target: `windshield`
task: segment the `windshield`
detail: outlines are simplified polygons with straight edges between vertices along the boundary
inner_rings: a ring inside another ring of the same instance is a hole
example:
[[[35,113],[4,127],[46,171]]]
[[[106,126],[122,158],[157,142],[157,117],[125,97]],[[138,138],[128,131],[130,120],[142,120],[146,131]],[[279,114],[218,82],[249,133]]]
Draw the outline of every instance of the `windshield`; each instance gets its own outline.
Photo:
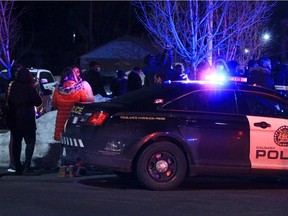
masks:
[[[178,97],[183,94],[192,90],[191,86],[185,85],[174,85],[158,84],[153,86],[145,87],[141,87],[143,88],[128,93],[114,98],[109,101],[112,103],[118,103],[127,104],[150,101],[150,102],[155,100],[156,99],[164,99],[164,101],[170,100],[172,98]]]

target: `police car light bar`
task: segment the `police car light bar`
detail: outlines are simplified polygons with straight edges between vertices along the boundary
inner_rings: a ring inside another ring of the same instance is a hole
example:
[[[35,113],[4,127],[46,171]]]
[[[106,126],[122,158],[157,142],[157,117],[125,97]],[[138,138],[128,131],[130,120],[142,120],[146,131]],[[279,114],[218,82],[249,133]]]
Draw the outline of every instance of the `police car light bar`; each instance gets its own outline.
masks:
[[[288,86],[279,85],[275,85],[275,89],[278,90],[288,91]]]
[[[222,82],[227,81],[227,77],[225,75],[221,74],[210,74],[205,76],[205,80],[217,82]]]
[[[240,82],[245,83],[247,82],[247,78],[245,77],[235,77],[231,76],[233,77],[226,76],[222,74],[210,74],[205,76],[205,80],[215,81],[220,82],[218,81],[223,82],[229,81],[236,82]]]
[[[239,82],[247,82],[247,78],[245,77],[230,77],[229,81],[230,79],[230,81]]]

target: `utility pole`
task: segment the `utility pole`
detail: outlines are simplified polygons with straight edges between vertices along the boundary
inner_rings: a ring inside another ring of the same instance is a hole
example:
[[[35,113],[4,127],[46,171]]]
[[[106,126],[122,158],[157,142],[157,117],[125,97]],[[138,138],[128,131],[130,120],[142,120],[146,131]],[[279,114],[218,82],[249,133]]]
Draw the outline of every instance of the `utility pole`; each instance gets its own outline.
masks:
[[[92,48],[92,36],[93,28],[92,30],[93,26],[92,24],[93,22],[93,1],[90,1],[89,8],[89,37],[88,46],[88,50],[86,51],[90,51]]]

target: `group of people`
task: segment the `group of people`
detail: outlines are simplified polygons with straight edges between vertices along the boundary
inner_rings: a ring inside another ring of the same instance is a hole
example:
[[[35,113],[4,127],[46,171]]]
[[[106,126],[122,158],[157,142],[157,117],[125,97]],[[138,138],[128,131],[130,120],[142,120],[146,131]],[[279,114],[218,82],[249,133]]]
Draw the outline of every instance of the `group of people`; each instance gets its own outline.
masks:
[[[128,92],[130,92],[138,89],[142,87],[142,80],[141,76],[142,72],[141,68],[136,66],[130,72],[128,76],[128,78],[123,70],[117,70],[117,75],[110,83],[110,90],[112,93],[112,95],[110,96],[114,97],[122,95]]]
[[[15,65],[12,69],[12,78],[9,82],[5,95],[7,101],[9,106],[9,113],[8,117],[10,133],[10,141],[9,146],[10,162],[8,171],[13,172],[17,175],[27,174],[29,175],[33,175],[37,174],[31,166],[32,159],[36,140],[36,118],[35,107],[41,106],[42,102],[42,98],[38,91],[36,90],[32,76],[29,70],[25,67],[21,65]],[[62,73],[60,81],[53,94],[52,103],[53,108],[57,110],[54,135],[54,140],[59,142],[65,123],[68,118],[72,108],[76,102],[94,102],[94,94],[98,94],[101,90],[97,82],[98,71],[96,62],[91,62],[91,68],[87,75],[87,81],[81,77],[81,71],[79,67],[75,65],[65,68]],[[22,141],[24,139],[26,145],[25,152],[25,160],[23,165],[21,161]]]
[[[249,61],[245,70],[240,70],[238,67],[238,62],[234,60],[230,61],[227,64],[224,59],[220,58],[216,59],[212,67],[210,67],[208,63],[205,62],[199,65],[197,69],[197,79],[205,79],[205,74],[206,76],[208,70],[216,73],[222,73],[228,76],[244,77],[247,78],[247,84],[251,85],[260,86],[274,90],[287,97],[287,90],[285,90],[285,86],[287,89],[288,83],[288,69],[287,65],[282,64],[277,60],[272,60],[267,57],[262,57],[257,60],[251,60]],[[276,89],[275,86],[282,86],[283,90]]]
[[[288,84],[288,69],[286,65],[280,63],[280,61],[276,60],[271,61],[269,58],[264,57],[257,60],[259,61],[251,60],[248,63],[248,71],[247,75],[249,84],[262,86],[268,88],[275,90],[281,94],[285,96],[288,96],[288,94],[287,89],[285,91],[285,87],[287,88]],[[279,86],[283,88],[277,89],[275,87],[275,86]]]
[[[138,89],[144,86],[150,86],[150,85],[162,83],[169,80],[171,81],[182,80],[186,80],[189,78],[185,72],[185,66],[181,63],[176,63],[172,66],[172,57],[171,50],[167,49],[169,50],[164,50],[164,52],[160,54],[155,56],[150,54],[144,58],[144,62],[145,66],[142,68],[135,66],[132,70],[128,72],[128,77],[123,70],[117,70],[117,76],[111,81],[110,85],[110,89],[112,93],[112,97],[118,96]],[[144,77],[144,80],[141,79]]]
[[[268,57],[263,57],[256,60],[249,60],[247,69],[241,71],[238,67],[238,62],[234,60],[227,62],[221,58],[215,60],[212,66],[207,63],[200,64],[197,69],[196,74],[196,79],[201,80],[206,79],[207,74],[219,73],[228,76],[239,76],[247,78],[247,84],[260,86],[277,91],[281,94],[287,96],[287,90],[283,90],[275,89],[275,86],[283,86],[287,88],[288,84],[288,67],[282,64],[278,61],[271,61]],[[127,79],[125,73],[121,70],[117,70],[117,77],[110,83],[110,88],[113,97],[118,96],[127,92],[135,90],[143,86],[141,83],[141,78],[140,74],[144,73],[144,86],[148,86],[153,84],[162,83],[168,80],[172,81],[179,80],[187,80],[189,75],[185,73],[185,66],[181,63],[172,64],[172,58],[169,50],[165,50],[161,55],[155,56],[149,55],[143,60],[146,64],[141,70],[139,67],[135,67],[129,74]]]
[[[31,167],[31,162],[33,155],[36,139],[36,128],[35,107],[41,106],[43,101],[41,96],[34,86],[34,81],[29,70],[25,67],[19,64],[12,67],[12,77],[7,88],[5,93],[10,109],[9,119],[10,139],[9,147],[10,157],[10,163],[8,171],[14,172],[19,175],[24,174],[36,174]],[[76,102],[94,102],[94,96],[99,94],[103,97],[108,97],[100,77],[100,64],[92,60],[89,64],[89,71],[83,75],[78,65],[73,65],[64,69],[61,75],[60,81],[53,94],[52,103],[53,109],[57,110],[54,135],[54,141],[60,142],[62,132],[64,128],[64,125],[70,114],[71,109]],[[167,55],[169,61],[170,55],[164,52],[157,60],[155,56],[150,56],[147,60],[147,64],[143,69],[136,66],[132,69],[127,77],[123,70],[117,70],[117,77],[110,83],[110,87],[112,94],[112,98],[140,88],[144,85],[147,86],[156,83],[162,82],[166,79],[168,75],[164,75],[163,70],[158,70],[167,67]],[[169,75],[171,80],[186,79],[183,64],[177,64],[174,71],[171,70]],[[25,160],[23,165],[21,161],[22,142],[23,138],[26,144],[25,153]],[[144,71],[145,77],[145,82],[143,82],[141,76]]]

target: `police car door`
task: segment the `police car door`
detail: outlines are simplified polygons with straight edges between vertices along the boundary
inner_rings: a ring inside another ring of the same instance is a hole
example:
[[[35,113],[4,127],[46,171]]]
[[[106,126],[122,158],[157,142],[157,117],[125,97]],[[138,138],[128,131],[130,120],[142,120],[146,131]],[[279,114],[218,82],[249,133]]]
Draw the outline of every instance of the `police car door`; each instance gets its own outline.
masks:
[[[180,123],[178,127],[181,134],[188,143],[193,159],[198,171],[208,173],[216,172],[231,173],[237,174],[242,173],[248,173],[250,168],[249,151],[249,125],[246,117],[237,113],[236,99],[234,90],[210,89],[205,90],[199,90],[173,102],[164,108],[182,111],[178,115],[178,119],[181,119]]]
[[[250,127],[250,157],[252,172],[258,170],[279,170],[288,169],[288,104],[276,97],[264,94],[248,92],[239,93],[240,98],[243,96],[241,100],[246,100],[241,102],[242,106],[242,111],[248,108],[247,117]],[[248,107],[244,108],[247,104]]]

